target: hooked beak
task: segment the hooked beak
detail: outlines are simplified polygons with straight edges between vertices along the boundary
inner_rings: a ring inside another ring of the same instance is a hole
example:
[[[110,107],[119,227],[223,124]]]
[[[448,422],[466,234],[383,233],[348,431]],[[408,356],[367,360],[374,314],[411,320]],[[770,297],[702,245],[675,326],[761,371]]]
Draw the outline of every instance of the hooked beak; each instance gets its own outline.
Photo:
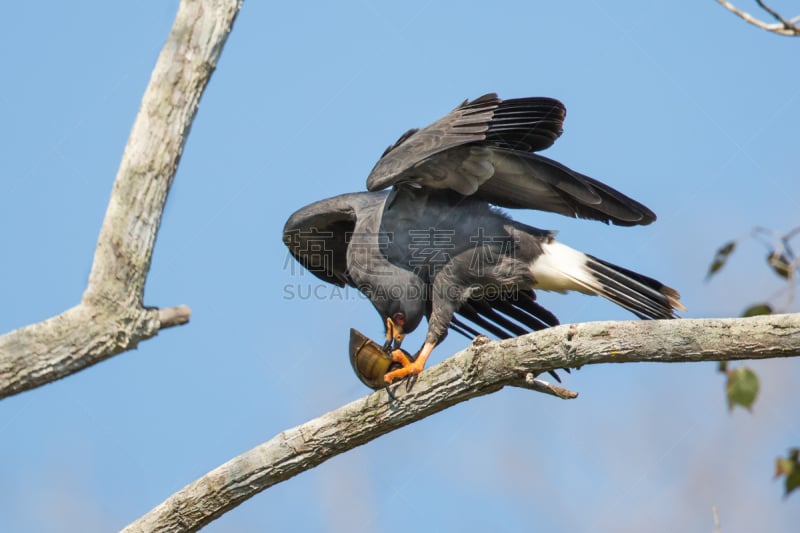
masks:
[[[399,348],[405,337],[404,329],[405,320],[401,318],[395,319],[392,317],[387,317],[386,322],[386,342],[383,348],[388,351],[391,349],[393,344],[395,349]]]

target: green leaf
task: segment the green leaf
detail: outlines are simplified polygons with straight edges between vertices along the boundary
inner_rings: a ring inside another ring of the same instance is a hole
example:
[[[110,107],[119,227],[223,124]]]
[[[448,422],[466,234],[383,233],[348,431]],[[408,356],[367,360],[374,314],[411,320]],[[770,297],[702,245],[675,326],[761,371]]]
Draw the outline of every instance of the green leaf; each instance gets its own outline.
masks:
[[[786,477],[785,486],[785,491],[784,495],[787,496],[793,491],[799,487],[800,487],[800,467],[796,463],[794,468],[791,474]]]
[[[752,306],[748,308],[743,312],[742,317],[751,317],[761,315],[767,315],[772,314],[773,310],[769,304],[763,303],[765,304],[757,304]]]
[[[800,456],[800,448],[791,449],[787,457],[779,457],[776,461],[776,466],[775,477],[785,477],[785,491],[784,496],[788,496],[791,492],[800,487],[800,462],[797,457]]]
[[[729,256],[734,251],[735,245],[735,241],[730,241],[717,250],[707,273],[706,280],[710,279],[710,277],[720,270],[723,267]]]
[[[728,371],[728,377],[726,387],[726,391],[729,409],[733,410],[734,406],[738,405],[746,409],[750,410],[759,392],[759,380],[757,375],[750,369],[746,367],[741,367]]]
[[[768,263],[772,268],[775,273],[785,279],[789,279],[793,272],[793,268],[792,261],[785,254],[774,251],[768,255],[767,260]]]

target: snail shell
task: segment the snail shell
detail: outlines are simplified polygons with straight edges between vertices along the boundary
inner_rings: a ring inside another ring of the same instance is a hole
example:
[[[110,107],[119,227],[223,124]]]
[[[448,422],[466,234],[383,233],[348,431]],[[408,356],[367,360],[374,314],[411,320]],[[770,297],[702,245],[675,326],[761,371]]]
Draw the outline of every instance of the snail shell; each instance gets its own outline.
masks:
[[[351,327],[349,349],[350,361],[354,371],[361,381],[367,386],[376,390],[385,387],[384,375],[391,370],[400,367],[399,363],[393,362],[391,356],[384,351],[379,345],[355,329]],[[410,358],[409,354],[403,352]]]

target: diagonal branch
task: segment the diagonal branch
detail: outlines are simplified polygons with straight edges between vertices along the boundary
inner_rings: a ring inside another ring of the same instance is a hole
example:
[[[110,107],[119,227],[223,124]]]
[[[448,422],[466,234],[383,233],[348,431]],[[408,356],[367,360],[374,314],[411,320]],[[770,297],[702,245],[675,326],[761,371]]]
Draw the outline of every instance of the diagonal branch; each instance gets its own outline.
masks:
[[[747,22],[767,31],[781,35],[790,36],[800,36],[800,26],[797,25],[800,21],[800,17],[795,17],[789,20],[785,19],[761,0],[756,0],[757,4],[780,23],[770,24],[755,18],[750,14],[739,9],[726,0],[715,0],[720,4]]]
[[[465,350],[424,372],[410,389],[403,381],[392,387],[392,397],[385,391],[378,391],[282,433],[220,466],[185,487],[123,530],[128,533],[196,531],[263,490],[312,468],[339,454],[461,402],[500,390],[505,386],[527,386],[538,389],[529,375],[560,368],[602,363],[715,361],[800,356],[800,314],[730,319],[689,319],[666,321],[595,322],[560,326],[524,336],[499,342],[475,342]]]
[[[139,342],[155,336],[160,329],[188,322],[191,311],[187,306],[159,309],[143,307],[144,287],[165,202],[201,96],[210,78],[241,4],[241,0],[182,0],[171,31],[157,61],[123,155],[100,234],[87,288],[79,305],[45,321],[18,329],[0,337],[0,398],[40,386],[71,374],[117,354],[136,347]]]

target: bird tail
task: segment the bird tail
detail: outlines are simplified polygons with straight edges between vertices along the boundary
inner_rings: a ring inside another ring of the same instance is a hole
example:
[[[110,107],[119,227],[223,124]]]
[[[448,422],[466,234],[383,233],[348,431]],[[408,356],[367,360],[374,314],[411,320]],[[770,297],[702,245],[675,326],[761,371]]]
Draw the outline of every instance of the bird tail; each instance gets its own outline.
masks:
[[[654,279],[580,252],[552,239],[542,244],[542,252],[531,264],[531,271],[536,281],[534,289],[548,290],[562,292],[573,290],[593,295],[600,295],[630,311],[640,318],[647,319],[660,319],[677,318],[676,310],[686,310],[680,301],[680,294],[675,290]]]

